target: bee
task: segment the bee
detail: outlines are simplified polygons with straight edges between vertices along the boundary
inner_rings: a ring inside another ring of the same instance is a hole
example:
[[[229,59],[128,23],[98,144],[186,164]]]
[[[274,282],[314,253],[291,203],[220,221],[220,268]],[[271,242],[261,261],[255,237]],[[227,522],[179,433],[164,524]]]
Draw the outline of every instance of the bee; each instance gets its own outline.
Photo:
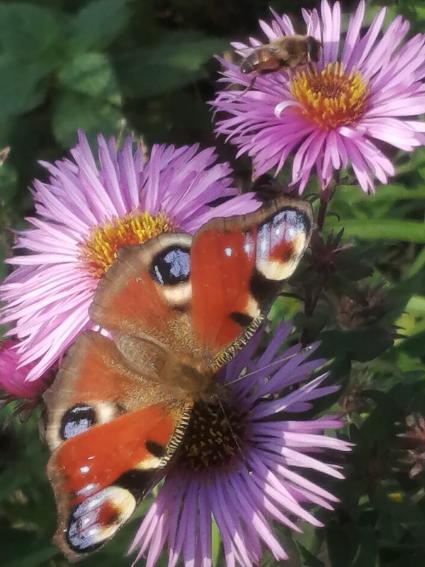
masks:
[[[316,62],[320,59],[321,43],[312,36],[294,35],[290,36],[285,36],[268,44],[265,44],[254,49],[242,62],[240,66],[241,73],[247,74],[254,72],[260,74],[265,74],[273,72],[283,68],[295,68],[299,66],[306,65],[312,61]]]

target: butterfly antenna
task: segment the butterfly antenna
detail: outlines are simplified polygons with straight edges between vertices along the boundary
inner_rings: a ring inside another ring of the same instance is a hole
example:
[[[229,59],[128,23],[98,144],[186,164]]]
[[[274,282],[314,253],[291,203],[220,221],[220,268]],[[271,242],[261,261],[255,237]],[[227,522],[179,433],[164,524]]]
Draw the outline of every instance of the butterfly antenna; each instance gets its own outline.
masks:
[[[311,351],[312,349],[311,344],[298,351],[289,355],[285,356],[255,370],[247,373],[240,376],[234,380],[225,383],[224,386],[228,387],[233,385],[249,377],[260,373],[264,371],[272,368],[284,362],[288,361],[297,356],[304,353]]]

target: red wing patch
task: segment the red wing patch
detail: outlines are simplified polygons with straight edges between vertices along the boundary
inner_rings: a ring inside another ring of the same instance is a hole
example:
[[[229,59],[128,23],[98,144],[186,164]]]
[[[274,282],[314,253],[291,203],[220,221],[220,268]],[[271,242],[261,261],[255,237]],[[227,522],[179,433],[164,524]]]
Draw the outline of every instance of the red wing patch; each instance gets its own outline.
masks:
[[[74,558],[91,551],[105,543],[131,515],[137,502],[150,488],[159,471],[166,464],[169,445],[177,427],[176,418],[167,407],[158,404],[120,416],[111,422],[93,427],[65,441],[51,456],[47,469],[57,502],[59,514],[59,526],[56,539],[61,548],[68,557]]]
[[[157,405],[136,411],[120,416],[108,423],[93,427],[65,441],[52,456],[48,469],[54,471],[54,478],[59,479],[60,489],[72,496],[74,504],[112,484],[122,475],[128,471],[137,468],[144,470],[155,468],[154,463],[158,466],[161,459],[152,455],[146,447],[146,442],[152,442],[163,448],[164,453],[176,427],[173,417],[164,407]]]
[[[257,305],[253,305],[249,311],[250,285],[251,276],[255,267],[255,228],[245,233],[241,232],[240,227],[236,225],[230,232],[218,232],[215,226],[209,230],[205,228],[196,239],[192,248],[192,267],[191,271],[192,289],[192,307],[193,327],[198,339],[216,352],[220,351],[223,347],[233,342],[241,334],[241,324],[233,318],[239,314],[246,314],[248,323],[261,314]]]
[[[272,207],[266,207],[243,217],[212,220],[199,230],[194,239],[191,252],[192,312],[194,331],[199,341],[217,352],[224,350],[241,336],[249,326],[259,321],[280,289],[283,281],[293,273],[309,242],[312,224],[311,210],[308,204],[290,199],[285,197],[275,202]]]
[[[156,403],[161,389],[157,383],[138,374],[130,369],[113,341],[97,333],[87,332],[80,336],[67,354],[52,386],[44,395],[47,411],[48,421],[46,429],[46,438],[50,449],[53,450],[65,440],[94,425],[110,421],[123,412],[133,410]],[[141,391],[143,391],[143,399],[141,399]]]

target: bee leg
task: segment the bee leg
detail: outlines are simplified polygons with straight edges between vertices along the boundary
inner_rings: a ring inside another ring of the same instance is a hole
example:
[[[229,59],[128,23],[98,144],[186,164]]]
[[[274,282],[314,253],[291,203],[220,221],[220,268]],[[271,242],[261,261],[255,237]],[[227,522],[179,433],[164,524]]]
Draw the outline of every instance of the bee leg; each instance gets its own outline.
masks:
[[[255,73],[254,75],[247,87],[242,91],[238,98],[242,97],[246,92],[254,87],[257,77],[257,76]]]

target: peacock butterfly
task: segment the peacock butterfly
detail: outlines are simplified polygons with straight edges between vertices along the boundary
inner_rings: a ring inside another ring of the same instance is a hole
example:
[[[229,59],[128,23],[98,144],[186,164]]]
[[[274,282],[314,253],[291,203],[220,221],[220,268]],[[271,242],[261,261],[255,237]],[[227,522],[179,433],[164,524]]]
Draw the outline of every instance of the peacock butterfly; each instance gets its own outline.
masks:
[[[68,352],[51,387],[45,394],[47,416],[46,439],[52,454],[47,466],[47,473],[55,495],[58,512],[58,527],[54,540],[69,560],[77,560],[102,546],[130,517],[138,502],[159,479],[164,468],[180,445],[195,402],[219,396],[214,377],[217,370],[232,358],[258,327],[285,279],[293,273],[309,242],[312,225],[311,208],[307,203],[285,197],[248,215],[210,220],[194,236],[178,233],[165,233],[141,245],[123,249],[98,285],[90,311],[91,320],[107,331],[107,335],[91,331],[82,334]]]

